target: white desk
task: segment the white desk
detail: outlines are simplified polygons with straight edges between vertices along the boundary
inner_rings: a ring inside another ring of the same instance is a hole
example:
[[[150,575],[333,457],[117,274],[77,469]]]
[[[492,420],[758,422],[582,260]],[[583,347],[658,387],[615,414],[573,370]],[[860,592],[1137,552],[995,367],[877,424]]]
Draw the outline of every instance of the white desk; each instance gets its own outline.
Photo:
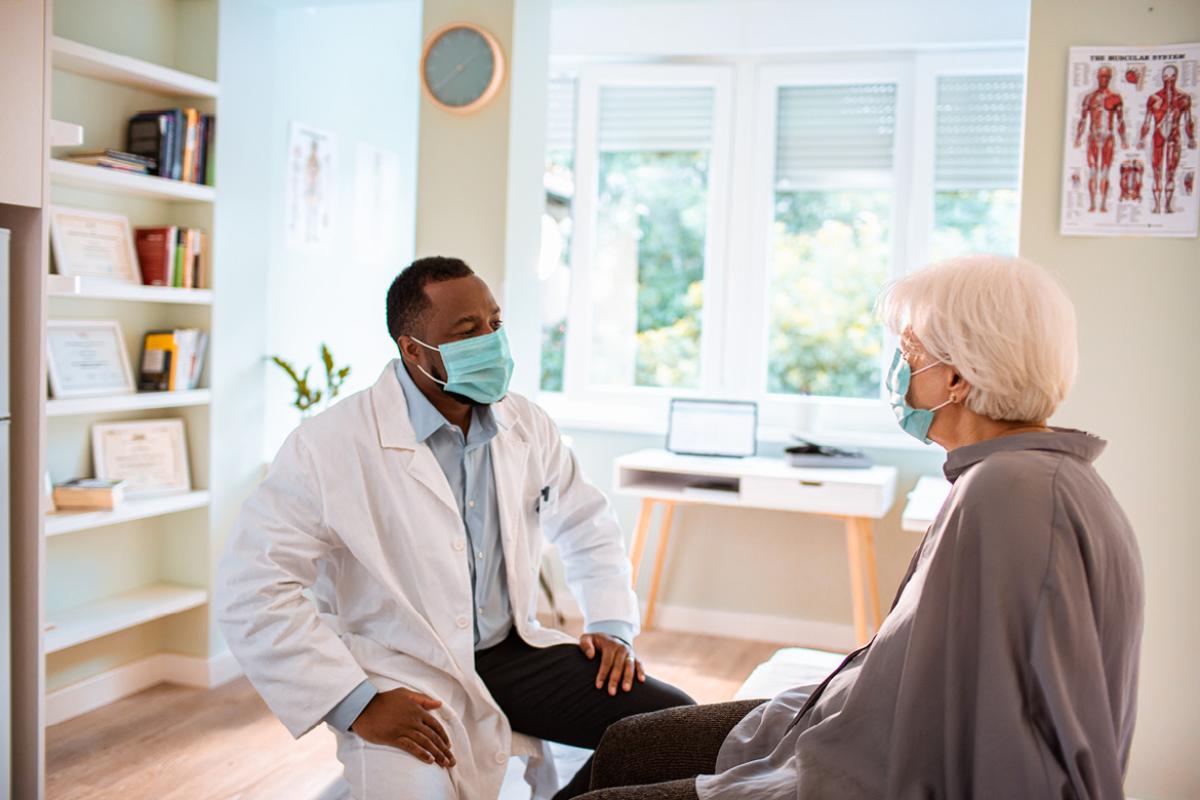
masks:
[[[941,476],[922,476],[914,488],[909,494],[902,518],[902,530],[924,534],[931,525],[946,500],[952,485]]]
[[[664,510],[643,627],[651,628],[675,507],[680,504],[702,504],[796,512],[829,516],[844,519],[856,635],[863,644],[882,622],[871,519],[882,518],[893,505],[897,475],[896,468],[876,466],[866,469],[804,469],[788,467],[783,460],[761,458],[731,459],[674,455],[662,450],[645,450],[622,456],[615,461],[614,492],[643,498],[632,546],[633,579],[636,584],[655,504],[663,504]],[[867,620],[867,592],[870,596],[871,625]],[[702,489],[697,484],[715,484]]]

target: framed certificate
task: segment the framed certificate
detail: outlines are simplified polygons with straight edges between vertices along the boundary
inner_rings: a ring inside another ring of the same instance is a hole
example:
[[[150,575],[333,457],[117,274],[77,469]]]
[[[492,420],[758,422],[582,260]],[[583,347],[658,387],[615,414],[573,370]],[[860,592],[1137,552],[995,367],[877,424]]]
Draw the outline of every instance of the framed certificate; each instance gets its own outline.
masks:
[[[95,477],[106,480],[123,480],[127,482],[126,495],[130,497],[185,492],[191,489],[188,458],[183,419],[160,419],[129,422],[96,424],[92,428],[92,442]]]
[[[51,243],[56,268],[59,275],[97,277],[138,284],[142,282],[129,220],[124,216],[87,210],[54,206],[51,210],[50,221]]]
[[[124,339],[117,321],[49,320],[47,324],[47,350],[49,378],[52,397],[57,398],[83,397],[133,393],[135,387]]]

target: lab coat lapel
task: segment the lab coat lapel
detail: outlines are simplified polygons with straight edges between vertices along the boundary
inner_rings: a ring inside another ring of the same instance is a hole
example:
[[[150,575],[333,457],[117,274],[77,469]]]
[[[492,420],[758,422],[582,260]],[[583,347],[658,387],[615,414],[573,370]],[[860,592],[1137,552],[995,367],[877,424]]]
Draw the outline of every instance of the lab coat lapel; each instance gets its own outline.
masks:
[[[445,475],[429,447],[417,445],[407,453],[408,458],[405,466],[410,477],[422,484],[457,515],[461,513],[455,500]]]
[[[526,438],[524,429],[519,420],[511,418],[503,404],[497,404],[493,409],[499,429],[490,445],[491,449],[498,511],[500,516],[503,549],[509,570],[515,570],[518,566],[519,549],[515,547],[517,534],[521,531],[521,504],[527,500],[523,491],[530,446]]]
[[[417,441],[409,418],[407,404],[395,373],[396,365],[394,361],[388,364],[371,391],[371,400],[381,447],[404,451],[404,466],[409,476],[429,490],[433,495],[458,516],[460,511],[445,476],[431,450]]]

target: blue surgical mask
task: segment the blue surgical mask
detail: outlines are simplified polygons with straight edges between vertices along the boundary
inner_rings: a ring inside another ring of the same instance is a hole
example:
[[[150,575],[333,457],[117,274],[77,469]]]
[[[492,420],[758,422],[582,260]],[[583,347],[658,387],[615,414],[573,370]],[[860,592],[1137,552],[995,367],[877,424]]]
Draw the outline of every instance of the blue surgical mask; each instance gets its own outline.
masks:
[[[907,398],[911,377],[934,367],[944,362],[939,361],[913,372],[898,347],[887,376],[886,387],[889,394],[889,401],[901,428],[907,433],[926,444],[931,444],[928,433],[934,418],[933,413],[954,401],[948,400],[931,409],[918,409],[908,405]]]
[[[485,405],[496,403],[506,396],[514,366],[505,332],[503,328],[492,333],[468,339],[445,343],[435,347],[412,337],[419,345],[440,352],[447,376],[447,381],[438,380],[418,365],[418,369],[430,379],[443,386],[447,393],[458,394]]]

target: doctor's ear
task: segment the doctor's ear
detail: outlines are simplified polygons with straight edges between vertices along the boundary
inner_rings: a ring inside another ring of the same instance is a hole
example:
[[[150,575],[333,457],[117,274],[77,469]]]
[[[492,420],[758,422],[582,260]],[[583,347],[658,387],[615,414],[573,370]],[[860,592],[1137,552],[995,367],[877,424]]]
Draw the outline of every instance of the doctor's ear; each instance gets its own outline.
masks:
[[[403,335],[395,340],[400,353],[403,360],[410,363],[417,363],[419,360],[417,356],[421,348],[409,335]]]

